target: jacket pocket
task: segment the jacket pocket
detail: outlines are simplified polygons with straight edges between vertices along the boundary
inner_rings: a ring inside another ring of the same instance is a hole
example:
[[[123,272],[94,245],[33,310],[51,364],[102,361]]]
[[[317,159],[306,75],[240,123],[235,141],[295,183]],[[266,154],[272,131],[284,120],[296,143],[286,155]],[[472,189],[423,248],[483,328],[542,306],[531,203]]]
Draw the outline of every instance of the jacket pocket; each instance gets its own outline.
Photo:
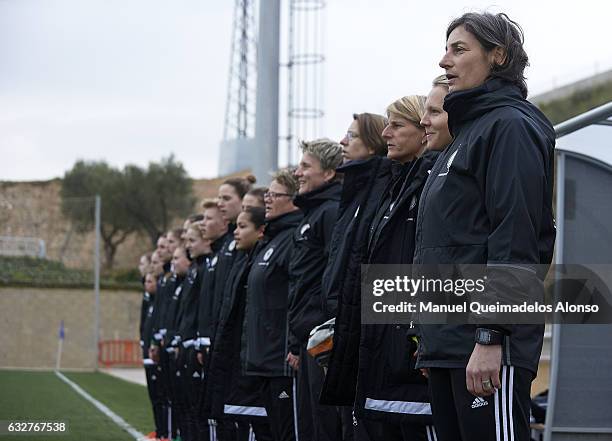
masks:
[[[396,325],[389,325],[384,344],[385,365],[384,382],[390,385],[411,383],[418,379],[420,375],[419,371],[415,369],[415,359],[414,355],[417,348],[416,342],[408,335],[404,327]]]

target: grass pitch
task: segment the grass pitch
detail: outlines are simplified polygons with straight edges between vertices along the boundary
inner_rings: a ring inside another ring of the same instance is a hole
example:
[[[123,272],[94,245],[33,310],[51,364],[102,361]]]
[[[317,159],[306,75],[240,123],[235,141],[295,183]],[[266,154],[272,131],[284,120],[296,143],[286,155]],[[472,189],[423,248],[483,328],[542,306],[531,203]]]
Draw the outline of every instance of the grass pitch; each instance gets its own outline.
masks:
[[[59,435],[41,434],[0,435],[0,439],[10,441],[79,441],[83,440],[100,441],[131,441],[133,438],[51,372],[0,371],[0,421],[65,421],[68,425],[68,433]],[[65,375],[71,380],[76,383],[97,400],[104,404],[136,429],[145,434],[154,429],[150,403],[145,387],[100,373],[70,373]]]

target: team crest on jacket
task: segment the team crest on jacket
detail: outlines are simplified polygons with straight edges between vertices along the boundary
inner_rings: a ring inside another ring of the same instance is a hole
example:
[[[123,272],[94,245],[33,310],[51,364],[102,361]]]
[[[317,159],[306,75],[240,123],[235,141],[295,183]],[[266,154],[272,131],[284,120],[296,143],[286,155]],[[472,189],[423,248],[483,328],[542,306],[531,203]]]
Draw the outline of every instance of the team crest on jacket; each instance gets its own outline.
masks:
[[[197,276],[197,268],[195,267],[191,269],[189,275],[190,280],[195,280]]]
[[[211,259],[210,263],[210,267],[213,268],[216,266],[218,260],[218,256],[216,255]]]
[[[182,285],[179,285],[176,289],[174,293],[174,294],[173,298],[176,299],[180,296],[182,289]]]
[[[231,241],[228,247],[228,250],[231,252],[233,252],[236,246],[236,241],[234,240],[232,240],[232,243]]]
[[[263,257],[264,262],[265,261],[268,261],[272,255],[274,251],[274,248],[271,248],[267,250]]]
[[[417,199],[416,195],[414,195],[411,200],[409,207],[409,210],[411,210],[415,208],[417,204]]]
[[[451,156],[449,158],[446,165],[447,165],[447,171],[443,173],[441,173],[437,176],[445,176],[449,173],[450,169],[451,166],[458,152],[461,147],[461,144],[460,144],[455,152],[453,152]]]
[[[311,227],[309,223],[307,223],[301,227],[300,231],[300,235],[302,236],[304,235],[306,231],[308,231]]]

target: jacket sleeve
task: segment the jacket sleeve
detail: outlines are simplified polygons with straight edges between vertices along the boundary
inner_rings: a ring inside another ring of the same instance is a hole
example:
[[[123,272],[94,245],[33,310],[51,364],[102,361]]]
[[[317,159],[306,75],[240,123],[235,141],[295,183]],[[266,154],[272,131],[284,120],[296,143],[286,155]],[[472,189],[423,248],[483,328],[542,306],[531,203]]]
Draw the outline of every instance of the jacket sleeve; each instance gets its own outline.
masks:
[[[536,273],[537,269],[536,265],[540,263],[539,240],[546,200],[545,193],[548,186],[545,166],[547,151],[543,141],[527,119],[515,117],[499,121],[493,131],[488,147],[490,153],[487,165],[484,198],[490,229],[488,240],[488,255],[485,287],[486,297],[492,302],[499,301],[515,304],[527,300],[543,300],[543,286]],[[512,332],[512,325],[481,325],[486,328],[495,329],[507,334]]]
[[[311,330],[316,326],[327,320],[322,305],[322,275],[327,262],[328,251],[334,222],[337,212],[337,204],[329,204],[317,218],[311,227],[313,234],[305,241],[296,245],[295,255],[291,265],[291,272],[294,279],[290,298],[288,315],[289,319],[290,331],[302,345],[306,344]]]

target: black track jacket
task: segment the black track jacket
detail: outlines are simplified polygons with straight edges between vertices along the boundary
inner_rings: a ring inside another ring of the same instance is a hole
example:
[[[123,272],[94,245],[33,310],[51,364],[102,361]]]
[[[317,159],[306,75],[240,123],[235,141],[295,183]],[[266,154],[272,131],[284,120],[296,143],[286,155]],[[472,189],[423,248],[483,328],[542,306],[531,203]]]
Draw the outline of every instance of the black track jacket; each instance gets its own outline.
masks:
[[[290,351],[294,354],[298,354],[300,346],[305,346],[312,329],[330,319],[332,315],[327,311],[326,303],[322,297],[322,276],[327,262],[333,227],[336,221],[341,190],[341,183],[334,181],[307,193],[298,195],[293,203],[300,208],[305,216],[294,232],[293,239],[295,247],[295,253],[290,265],[289,271],[295,282],[290,297],[288,314],[290,331]]]
[[[333,346],[326,377],[321,396],[321,404],[327,404],[353,406],[355,394],[361,322],[360,318],[361,298],[361,266],[366,260],[369,227],[380,203],[380,199],[390,181],[392,160],[376,156],[365,160],[347,162],[336,170],[344,176],[338,220],[334,227],[329,261],[323,276],[323,292],[331,312],[337,308]]]
[[[198,308],[197,331],[198,344],[195,349],[204,350],[210,346],[217,326],[222,298],[223,283],[217,288],[217,280],[224,280],[227,275],[227,259],[233,260],[235,244],[232,232],[228,232],[216,240],[211,245],[212,253],[207,257],[203,273],[199,297]],[[229,248],[232,243],[234,244],[231,251]],[[216,274],[220,274],[219,279]],[[231,261],[229,265],[231,268]]]
[[[495,289],[490,283],[501,266],[524,267],[523,274],[535,285],[543,275],[535,272],[532,265],[551,263],[555,236],[552,203],[555,134],[551,124],[537,108],[522,98],[518,88],[500,79],[493,79],[476,88],[448,94],[444,104],[454,141],[442,153],[424,188],[419,209],[414,263],[431,264],[487,264],[485,291]],[[422,325],[418,367],[465,368],[474,346],[475,325]],[[497,327],[507,335],[503,345],[503,364],[521,367],[536,372],[543,340],[544,325],[506,325]]]
[[[427,381],[425,377],[415,367],[416,360],[414,356],[417,346],[413,337],[417,330],[407,325],[378,324],[376,325],[362,325],[359,351],[358,376],[355,404],[355,413],[363,418],[384,420],[399,423],[406,421],[425,424],[432,424]],[[418,204],[422,190],[439,154],[434,151],[425,151],[422,156],[407,164],[400,165],[394,163],[394,179],[384,197],[371,226],[367,263],[372,264],[412,264]]]
[[[248,276],[247,304],[245,316],[244,334],[241,358],[245,374],[274,377],[292,375],[292,371],[286,361],[288,349],[288,321],[287,316],[290,285],[289,265],[293,254],[293,234],[303,217],[301,211],[294,211],[266,221],[264,238],[257,248],[253,263]]]

